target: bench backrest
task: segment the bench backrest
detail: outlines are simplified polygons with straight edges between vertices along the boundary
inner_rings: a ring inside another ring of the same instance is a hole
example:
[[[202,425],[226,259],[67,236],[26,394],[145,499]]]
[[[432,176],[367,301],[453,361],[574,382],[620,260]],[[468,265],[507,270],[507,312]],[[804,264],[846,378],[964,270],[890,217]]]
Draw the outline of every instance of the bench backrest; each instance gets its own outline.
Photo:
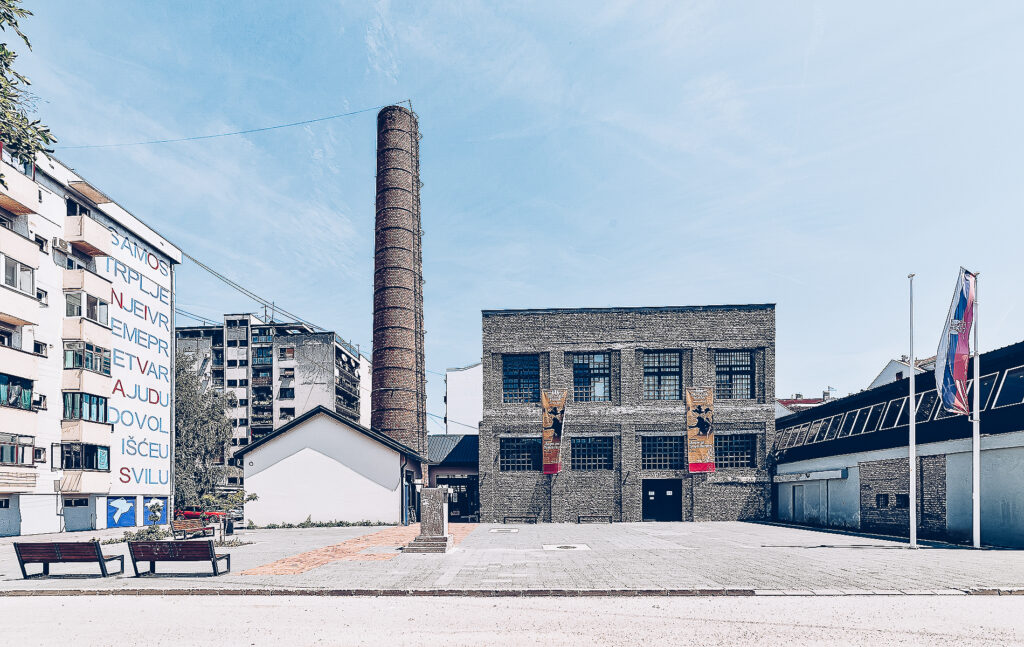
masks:
[[[129,541],[128,544],[133,560],[138,561],[208,561],[214,558],[215,554],[213,540],[200,541],[189,541]]]
[[[68,562],[94,562],[98,560],[101,553],[98,542],[34,542],[32,543],[15,543],[15,549],[22,562],[27,563]]]
[[[186,519],[182,520],[172,520],[172,527],[175,531],[184,530],[197,530],[205,527],[208,525],[197,519]]]

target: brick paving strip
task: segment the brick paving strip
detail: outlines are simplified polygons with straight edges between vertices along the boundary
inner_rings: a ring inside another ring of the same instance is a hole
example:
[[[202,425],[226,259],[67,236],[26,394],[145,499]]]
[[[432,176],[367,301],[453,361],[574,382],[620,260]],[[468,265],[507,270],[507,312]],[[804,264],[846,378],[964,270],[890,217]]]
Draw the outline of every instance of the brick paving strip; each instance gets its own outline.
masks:
[[[384,561],[398,556],[401,552],[379,553],[366,553],[365,550],[386,547],[398,547],[406,545],[419,535],[420,524],[411,524],[407,526],[398,526],[350,539],[341,543],[316,549],[277,560],[273,562],[242,571],[240,575],[291,575],[300,574],[336,561]],[[453,524],[449,527],[454,547],[477,528],[477,524]]]

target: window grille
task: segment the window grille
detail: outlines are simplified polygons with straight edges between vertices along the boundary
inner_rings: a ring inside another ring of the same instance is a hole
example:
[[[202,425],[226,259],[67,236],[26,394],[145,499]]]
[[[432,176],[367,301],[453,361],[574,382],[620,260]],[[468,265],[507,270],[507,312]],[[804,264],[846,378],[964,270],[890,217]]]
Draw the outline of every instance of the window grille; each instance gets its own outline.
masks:
[[[574,383],[573,398],[575,402],[605,402],[611,400],[611,372],[610,353],[581,353],[573,355],[573,379]]]
[[[503,403],[534,403],[540,401],[539,355],[534,354],[530,355],[502,355],[503,384]]]
[[[715,366],[716,374],[715,397],[721,399],[754,399],[754,373],[753,350],[731,351],[715,351]]]
[[[570,465],[572,470],[609,470],[613,468],[613,439],[609,437],[573,437],[571,441],[571,461]]]
[[[641,436],[641,470],[686,470],[686,448],[684,436]]]
[[[741,468],[756,467],[756,435],[750,434],[739,434],[735,435],[716,435],[714,439],[715,468]]]
[[[539,471],[541,467],[541,439],[536,437],[528,438],[501,438],[499,446],[499,471]]]
[[[678,351],[657,351],[643,353],[644,376],[644,400],[680,400],[682,396],[682,353]]]

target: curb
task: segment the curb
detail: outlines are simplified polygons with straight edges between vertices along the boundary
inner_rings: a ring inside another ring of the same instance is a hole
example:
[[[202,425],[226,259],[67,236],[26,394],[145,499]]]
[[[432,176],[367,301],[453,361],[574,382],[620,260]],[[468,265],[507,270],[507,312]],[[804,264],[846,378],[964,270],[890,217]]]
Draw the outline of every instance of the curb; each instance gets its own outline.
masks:
[[[14,590],[0,591],[0,597],[111,596],[294,596],[317,597],[818,597],[885,596],[1014,595],[1024,596],[1024,588],[947,589],[933,590],[829,590],[825,591],[772,589],[766,590],[744,589],[624,589],[602,590],[540,589],[505,590],[479,589],[217,589],[165,589],[135,588],[131,589],[70,589]]]

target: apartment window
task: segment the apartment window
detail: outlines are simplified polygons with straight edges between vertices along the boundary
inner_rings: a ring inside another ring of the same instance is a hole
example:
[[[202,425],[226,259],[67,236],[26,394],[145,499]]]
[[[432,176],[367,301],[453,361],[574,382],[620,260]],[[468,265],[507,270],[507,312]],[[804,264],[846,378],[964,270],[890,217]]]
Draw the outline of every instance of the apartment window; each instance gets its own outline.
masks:
[[[247,398],[242,398],[238,400],[238,406],[243,407],[247,406],[249,402]]]
[[[231,445],[233,446],[237,446],[238,444],[238,439],[236,438],[232,438],[231,441]]]
[[[237,367],[238,365],[238,361],[236,360],[227,360],[227,367]]]
[[[63,502],[64,507],[88,507],[89,503],[89,498],[65,498]]]
[[[74,392],[64,392],[63,397],[63,419],[68,420],[82,420],[103,423],[107,423],[107,398],[91,394]]]
[[[503,403],[534,403],[540,401],[540,386],[539,355],[535,354],[502,355],[503,387]]]
[[[238,385],[238,380],[233,379],[229,379],[228,381],[227,379],[227,387],[237,387]]]
[[[641,470],[686,470],[686,453],[685,436],[641,436]]]
[[[885,493],[876,495],[876,508],[882,509],[888,507],[889,503],[889,495]]]
[[[715,435],[714,440],[714,453],[716,469],[741,468],[749,468],[756,467],[756,456],[757,436],[753,434],[735,434],[733,435]]]
[[[238,485],[239,483],[239,478],[237,477],[228,477],[227,480],[228,485]]]
[[[281,388],[279,391],[279,399],[294,399],[295,395],[295,391],[294,388]]]
[[[241,367],[248,367],[249,363],[248,364],[248,360],[244,359],[240,359],[242,360],[238,360],[238,366]]]
[[[293,407],[286,408],[282,407],[280,410],[280,417],[282,421],[293,419],[295,415],[295,408]]]
[[[279,347],[278,359],[283,360],[290,360],[294,359],[294,347]]]
[[[573,367],[573,398],[575,402],[606,402],[611,400],[611,366],[609,353],[578,353],[572,355]]]
[[[246,418],[241,418],[237,420],[238,426],[243,427],[247,426],[248,424],[248,419]]]
[[[754,370],[753,351],[747,350],[736,351],[732,350],[724,351],[715,351],[715,368],[716,374],[715,397],[721,399],[754,399]]]
[[[48,244],[47,239],[41,236],[35,235],[34,240],[41,253],[48,253]]]
[[[109,471],[109,447],[91,444],[79,443],[63,443],[61,447],[62,455],[62,469],[69,470]]]
[[[111,375],[111,351],[86,342],[78,341],[74,342],[64,342],[64,369],[84,369],[108,376]]]
[[[909,508],[909,494],[897,493],[895,496],[894,508]]]
[[[241,387],[246,387],[249,385],[249,381],[246,377],[246,379],[239,379],[238,382],[238,386]]]
[[[248,347],[249,344],[247,339],[242,339],[238,340],[238,347]]]
[[[571,451],[570,466],[572,470],[610,470],[613,466],[613,439],[609,437],[575,437],[570,439]]]
[[[27,436],[12,434],[0,434],[0,464],[13,465],[29,465],[33,463],[34,459],[34,438],[31,436]]]
[[[5,328],[0,328],[0,346],[9,347],[13,347],[13,340],[14,330],[9,329]]]
[[[34,297],[35,295],[34,271],[31,267],[8,256],[4,255],[0,255],[0,260],[3,264],[3,281],[6,286]]]
[[[23,378],[0,373],[0,406],[5,406],[27,410],[31,410],[33,391],[33,381]]]
[[[237,347],[238,344],[238,340],[231,339],[227,340],[226,345],[229,347]]]
[[[39,302],[44,306],[48,305],[48,292],[42,289],[38,288],[36,290],[36,297]]]
[[[107,301],[83,292],[65,292],[66,302],[66,317],[76,317],[83,316],[88,319],[106,326],[108,325],[108,311],[109,305]]]
[[[35,341],[33,343],[33,352],[38,355],[45,357],[47,356],[47,351],[48,347],[46,343]]]
[[[0,509],[6,509],[10,508],[10,499],[8,498],[0,498]]]
[[[280,379],[284,380],[285,379],[294,379],[295,375],[295,371],[294,367],[290,368],[284,368],[280,369]]]
[[[643,353],[644,378],[644,400],[682,400],[682,353],[678,351],[657,351]]]
[[[499,470],[505,472],[530,471],[539,471],[541,467],[541,440],[538,436],[529,438],[500,438],[499,443]]]
[[[90,214],[90,210],[76,201],[70,198],[66,199],[67,211],[67,216],[79,216],[83,215],[87,216]]]
[[[33,459],[35,463],[46,463],[47,459],[46,448],[42,447],[36,447],[33,451]]]
[[[249,439],[247,438],[240,438],[239,441],[239,445],[244,446],[249,444]]]

